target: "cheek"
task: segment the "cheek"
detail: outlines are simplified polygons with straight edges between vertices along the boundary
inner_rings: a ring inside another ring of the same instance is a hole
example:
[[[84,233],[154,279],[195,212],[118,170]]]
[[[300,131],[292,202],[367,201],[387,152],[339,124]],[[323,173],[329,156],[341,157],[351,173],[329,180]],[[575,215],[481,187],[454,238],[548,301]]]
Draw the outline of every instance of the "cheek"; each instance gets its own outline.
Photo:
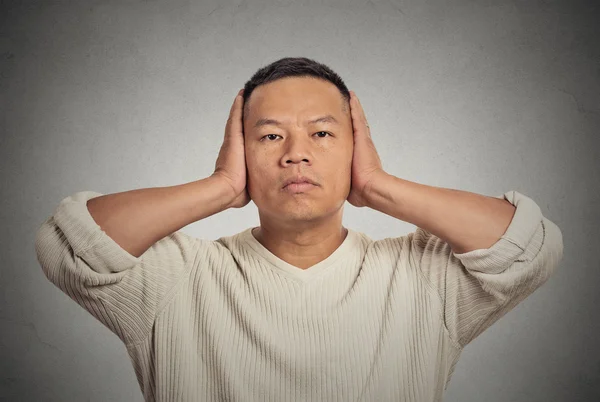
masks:
[[[351,181],[352,168],[353,156],[353,147],[349,146],[342,159],[340,162],[340,181],[346,185]]]
[[[267,170],[267,157],[263,152],[251,150],[247,150],[245,156],[246,160],[246,164],[249,174],[253,174],[255,176],[259,176],[263,172]]]
[[[350,185],[352,168],[352,160],[351,155],[347,155],[347,152],[342,152],[334,158],[330,158],[328,162],[329,166],[329,174],[331,187],[335,193],[346,191],[349,185]]]
[[[269,178],[274,170],[268,166],[268,160],[266,155],[259,151],[249,150],[246,147],[246,157],[247,179],[248,180],[247,185],[249,191],[254,193],[254,198],[260,198],[260,194],[264,192],[272,180]]]
[[[352,165],[353,155],[353,144],[346,144],[346,145],[341,152],[339,152],[337,159],[338,166],[340,167],[340,170],[345,170],[350,169]]]
[[[247,144],[246,144],[244,149],[245,155],[246,167],[247,165],[248,170],[253,171],[257,169],[258,167],[258,161],[260,160],[260,156],[257,154],[257,150]]]

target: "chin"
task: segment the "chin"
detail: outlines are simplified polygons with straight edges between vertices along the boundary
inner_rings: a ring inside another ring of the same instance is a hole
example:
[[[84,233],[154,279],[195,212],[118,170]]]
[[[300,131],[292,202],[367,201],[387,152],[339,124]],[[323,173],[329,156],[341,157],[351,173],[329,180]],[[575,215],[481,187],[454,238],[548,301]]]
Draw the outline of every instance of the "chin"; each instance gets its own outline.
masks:
[[[322,211],[318,210],[314,206],[300,203],[290,202],[280,204],[269,209],[270,213],[278,219],[303,221],[317,219],[323,215]]]

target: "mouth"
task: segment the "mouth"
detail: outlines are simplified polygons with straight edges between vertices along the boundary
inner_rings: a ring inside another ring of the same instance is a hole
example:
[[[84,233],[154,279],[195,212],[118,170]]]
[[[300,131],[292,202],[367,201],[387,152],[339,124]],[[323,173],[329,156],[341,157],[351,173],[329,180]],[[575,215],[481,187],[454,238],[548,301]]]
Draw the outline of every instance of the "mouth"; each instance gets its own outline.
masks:
[[[291,178],[285,181],[283,187],[284,189],[290,186],[291,185],[295,185],[297,188],[297,185],[305,185],[318,186],[318,183],[307,177],[301,176],[299,177]]]
[[[283,190],[293,193],[303,193],[311,190],[317,187],[318,186],[309,182],[292,182],[283,187]]]

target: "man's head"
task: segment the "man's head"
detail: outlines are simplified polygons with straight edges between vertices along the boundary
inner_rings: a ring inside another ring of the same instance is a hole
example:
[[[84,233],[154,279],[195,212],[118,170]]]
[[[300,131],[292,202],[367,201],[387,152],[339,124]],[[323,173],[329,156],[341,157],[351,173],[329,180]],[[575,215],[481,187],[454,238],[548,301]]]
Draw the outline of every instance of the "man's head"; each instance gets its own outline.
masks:
[[[247,173],[247,186],[250,197],[258,207],[261,217],[289,224],[297,224],[329,218],[340,213],[350,190],[353,149],[353,133],[349,102],[350,95],[341,78],[327,67],[306,58],[284,58],[260,69],[245,86],[243,120]],[[304,192],[296,192],[284,187],[285,181],[304,175],[318,184]],[[323,117],[329,117],[316,122],[309,121]]]

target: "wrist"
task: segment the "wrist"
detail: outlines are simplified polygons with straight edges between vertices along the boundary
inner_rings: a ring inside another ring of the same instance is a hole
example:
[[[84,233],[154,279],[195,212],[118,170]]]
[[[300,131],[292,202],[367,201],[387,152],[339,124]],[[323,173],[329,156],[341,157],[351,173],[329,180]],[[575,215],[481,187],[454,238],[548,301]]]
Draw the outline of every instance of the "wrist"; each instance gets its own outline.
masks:
[[[372,209],[377,209],[378,204],[380,204],[382,199],[388,195],[389,188],[393,181],[393,177],[384,171],[379,172],[381,173],[377,173],[369,183],[365,189],[365,206],[366,206]]]
[[[238,196],[234,186],[229,179],[225,176],[219,173],[214,173],[208,177],[209,181],[213,187],[217,188],[216,192],[219,194],[219,199],[222,200],[224,207],[223,209],[227,209],[231,207],[230,206]]]

